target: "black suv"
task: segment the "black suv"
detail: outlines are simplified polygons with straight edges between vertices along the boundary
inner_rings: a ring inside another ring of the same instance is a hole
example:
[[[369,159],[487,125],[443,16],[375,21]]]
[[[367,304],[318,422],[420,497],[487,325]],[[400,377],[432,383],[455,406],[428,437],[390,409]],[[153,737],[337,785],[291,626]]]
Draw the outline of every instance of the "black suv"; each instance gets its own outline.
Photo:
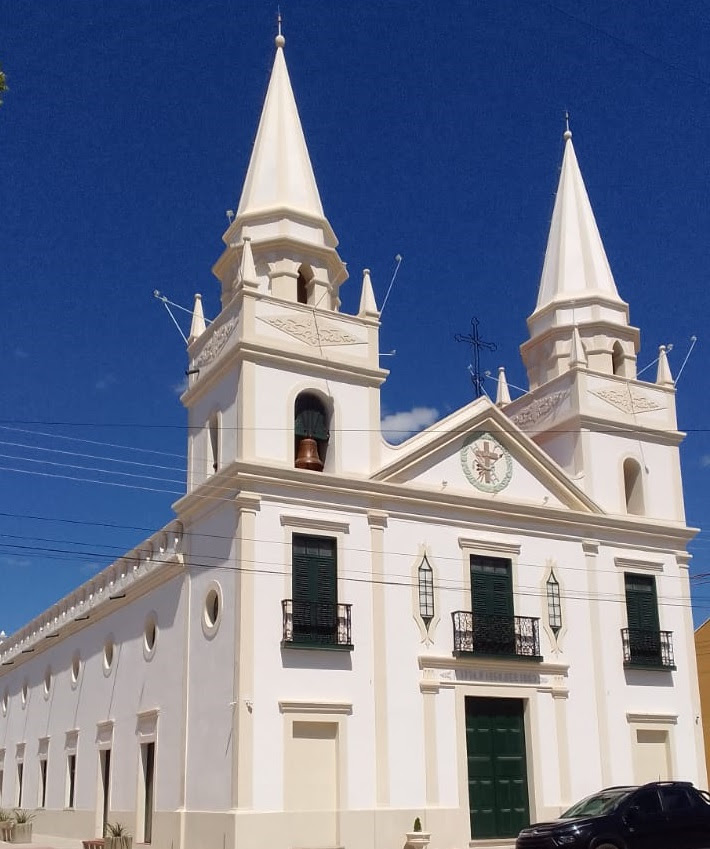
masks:
[[[636,787],[614,787],[606,789],[577,803],[553,822],[535,824],[521,831],[516,842],[516,849],[557,849],[562,846],[571,849],[710,849],[710,796],[685,782],[658,782]]]

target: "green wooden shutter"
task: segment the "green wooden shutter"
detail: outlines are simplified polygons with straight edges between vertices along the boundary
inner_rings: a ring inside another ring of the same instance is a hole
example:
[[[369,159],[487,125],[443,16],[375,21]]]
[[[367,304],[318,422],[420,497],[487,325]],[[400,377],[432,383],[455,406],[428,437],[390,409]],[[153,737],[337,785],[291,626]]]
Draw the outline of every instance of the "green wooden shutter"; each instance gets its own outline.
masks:
[[[659,662],[661,654],[660,633],[655,577],[625,573],[625,591],[629,639],[630,661],[644,664],[654,664]]]
[[[292,573],[293,619],[294,641],[324,643],[337,642],[337,573],[336,540],[324,537],[311,537],[303,535],[293,535]]]
[[[471,555],[471,582],[474,642],[474,651],[489,654],[515,654],[514,607],[513,600],[511,560],[499,558],[482,557]]]
[[[655,576],[638,575],[626,573],[625,578],[626,604],[629,629],[652,631],[660,630],[655,581]]]

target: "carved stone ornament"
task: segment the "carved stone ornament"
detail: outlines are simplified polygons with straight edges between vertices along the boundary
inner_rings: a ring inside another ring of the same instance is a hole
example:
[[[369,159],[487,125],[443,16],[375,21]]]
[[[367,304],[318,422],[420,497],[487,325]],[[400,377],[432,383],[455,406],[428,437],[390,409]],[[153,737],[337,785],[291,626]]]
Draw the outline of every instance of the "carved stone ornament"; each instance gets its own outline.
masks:
[[[659,403],[637,391],[636,392],[628,388],[612,388],[590,392],[594,395],[605,401],[620,410],[629,414],[646,412],[664,409],[664,405]]]
[[[233,317],[216,329],[201,351],[191,363],[191,368],[202,368],[206,366],[215,359],[225,346],[229,338],[237,323],[237,317]]]
[[[512,476],[513,466],[510,454],[489,432],[477,431],[467,437],[460,452],[460,459],[463,471],[470,483],[476,488],[484,492],[495,493],[500,491],[508,485]]]
[[[543,418],[551,414],[569,395],[569,391],[559,391],[539,399],[535,400],[517,414],[512,417],[512,421],[520,427],[534,423]]]
[[[323,319],[316,320],[314,315],[300,316],[281,315],[283,316],[266,317],[260,316],[261,320],[305,343],[313,347],[358,344],[362,344],[361,340]]]

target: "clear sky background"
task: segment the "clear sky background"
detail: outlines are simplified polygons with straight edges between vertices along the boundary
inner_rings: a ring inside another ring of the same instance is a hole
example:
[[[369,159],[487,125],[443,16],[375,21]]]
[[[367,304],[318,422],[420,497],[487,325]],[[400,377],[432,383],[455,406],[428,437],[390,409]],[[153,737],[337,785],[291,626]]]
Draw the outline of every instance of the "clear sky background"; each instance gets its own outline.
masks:
[[[679,425],[689,433],[682,449],[688,523],[706,528],[692,545],[696,621],[710,617],[710,588],[699,575],[710,571],[710,421],[707,366],[710,197],[710,2],[666,0],[525,0],[345,2],[282,0],[286,56],[323,203],[353,277],[341,290],[344,312],[357,311],[362,267],[369,266],[380,304],[400,252],[404,259],[383,317],[381,343],[391,375],[383,390],[384,411],[406,428],[440,417],[471,400],[467,348],[453,340],[478,315],[483,336],[499,346],[483,363],[494,372],[503,363],[512,384],[527,386],[517,347],[527,338],[525,320],[534,306],[561,159],[564,110],[569,108],[575,146],[619,291],[641,331],[640,367],[655,359],[659,343],[673,343],[670,365],[676,375],[695,333],[699,340],[678,385]],[[171,504],[184,489],[186,417],[178,399],[186,361],[183,342],[153,292],[154,288],[188,307],[196,290],[203,294],[208,318],[219,310],[218,283],[209,270],[221,252],[226,210],[236,208],[274,56],[275,3],[251,0],[131,2],[127,0],[0,0],[0,60],[11,87],[0,110],[0,348],[3,366],[0,405],[0,628],[15,629],[172,518]]]

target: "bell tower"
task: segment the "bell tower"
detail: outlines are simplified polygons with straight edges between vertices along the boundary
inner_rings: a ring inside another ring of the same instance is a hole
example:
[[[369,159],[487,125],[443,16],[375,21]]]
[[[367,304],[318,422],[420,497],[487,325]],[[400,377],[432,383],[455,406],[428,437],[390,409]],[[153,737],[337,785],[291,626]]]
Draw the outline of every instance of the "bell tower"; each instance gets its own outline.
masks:
[[[341,314],[339,290],[349,275],[337,251],[338,241],[323,209],[284,56],[285,37],[276,36],[276,55],[237,211],[222,239],[226,247],[212,270],[221,283],[221,313],[206,328],[198,301],[188,344],[190,384],[182,399],[189,412],[188,492],[217,480],[223,489],[226,478],[249,468],[280,470],[281,474],[366,474],[378,461],[381,442],[379,388],[388,373],[379,367],[379,316],[369,271],[363,272],[360,308],[356,316]]]
[[[678,448],[683,436],[677,429],[674,386],[664,347],[658,353],[658,370],[655,384],[637,379],[636,359],[640,344],[640,331],[629,323],[629,305],[620,297],[603,245],[572,142],[572,134],[567,127],[562,166],[535,309],[528,320],[530,338],[520,347],[531,391],[503,409],[515,423],[530,434],[607,512],[684,522],[684,513]]]

